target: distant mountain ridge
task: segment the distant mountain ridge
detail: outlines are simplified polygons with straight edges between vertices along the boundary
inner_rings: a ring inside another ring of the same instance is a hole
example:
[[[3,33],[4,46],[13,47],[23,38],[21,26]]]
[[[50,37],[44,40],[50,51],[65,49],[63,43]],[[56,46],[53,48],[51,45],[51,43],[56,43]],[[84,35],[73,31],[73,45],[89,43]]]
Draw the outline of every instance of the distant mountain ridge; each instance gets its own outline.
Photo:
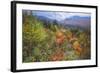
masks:
[[[73,26],[77,26],[75,27],[79,26],[78,27],[86,28],[90,28],[91,21],[91,17],[89,16],[76,16],[66,17],[65,19],[61,20],[60,21],[54,18],[49,18],[45,16],[37,16],[39,15],[35,16],[40,20],[44,22],[52,23],[53,22],[56,20],[56,22],[62,25],[67,26],[67,25],[70,26],[68,25]]]
[[[72,25],[81,27],[85,28],[89,28],[91,23],[91,18],[87,16],[86,17],[78,16],[72,16],[72,17],[64,19],[62,24],[69,25],[69,24]]]

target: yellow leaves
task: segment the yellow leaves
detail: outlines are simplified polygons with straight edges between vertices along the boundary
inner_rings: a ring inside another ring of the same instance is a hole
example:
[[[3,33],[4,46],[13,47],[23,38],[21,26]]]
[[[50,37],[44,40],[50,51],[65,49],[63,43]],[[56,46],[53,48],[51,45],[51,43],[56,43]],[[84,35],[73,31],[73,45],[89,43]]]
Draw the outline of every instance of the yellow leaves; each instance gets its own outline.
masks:
[[[30,32],[31,26],[30,24],[24,24],[23,31],[26,32]]]
[[[76,41],[72,44],[74,45],[72,45],[76,52],[76,54],[80,55],[81,51],[82,53],[82,47],[81,49],[80,45],[78,41]]]
[[[75,48],[75,49],[79,47],[80,47],[80,45],[78,41],[75,41],[73,44],[73,48]]]

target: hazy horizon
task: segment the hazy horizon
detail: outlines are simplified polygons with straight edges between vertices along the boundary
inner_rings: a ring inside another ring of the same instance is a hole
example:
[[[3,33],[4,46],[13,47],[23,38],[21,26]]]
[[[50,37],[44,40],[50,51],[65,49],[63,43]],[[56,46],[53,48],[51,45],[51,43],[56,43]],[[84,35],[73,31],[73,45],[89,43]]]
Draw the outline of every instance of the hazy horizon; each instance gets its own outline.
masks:
[[[78,13],[72,12],[60,12],[46,11],[32,11],[33,17],[34,15],[38,16],[42,16],[52,19],[61,20],[65,20],[63,19],[69,18],[74,16],[85,17],[90,17],[92,15],[89,13],[80,13],[76,12]]]

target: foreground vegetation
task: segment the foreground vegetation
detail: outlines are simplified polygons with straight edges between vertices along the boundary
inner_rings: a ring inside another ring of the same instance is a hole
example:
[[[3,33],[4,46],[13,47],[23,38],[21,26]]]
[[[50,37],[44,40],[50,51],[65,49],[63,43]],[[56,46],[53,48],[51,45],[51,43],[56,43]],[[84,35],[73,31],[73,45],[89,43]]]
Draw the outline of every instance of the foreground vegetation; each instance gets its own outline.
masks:
[[[22,50],[23,54],[23,62],[35,62],[52,61],[58,61],[77,60],[90,59],[90,31],[88,30],[83,30],[76,28],[76,29],[64,27],[63,25],[58,25],[56,22],[52,23],[48,23],[48,25],[44,25],[46,24],[44,22],[39,20],[35,17],[30,15],[25,15],[27,16],[23,16],[23,52]]]

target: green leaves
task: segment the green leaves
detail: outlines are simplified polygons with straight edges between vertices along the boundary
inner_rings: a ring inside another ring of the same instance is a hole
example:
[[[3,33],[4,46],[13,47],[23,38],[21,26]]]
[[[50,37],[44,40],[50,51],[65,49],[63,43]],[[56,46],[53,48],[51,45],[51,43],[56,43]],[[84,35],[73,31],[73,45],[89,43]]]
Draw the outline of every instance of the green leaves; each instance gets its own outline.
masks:
[[[32,40],[34,40],[34,43],[39,43],[45,40],[45,39],[47,35],[43,26],[43,24],[38,22],[38,23],[32,26],[32,34],[31,32],[32,36]]]
[[[53,23],[48,23],[49,26],[46,27],[43,21],[38,20],[36,17],[32,16],[25,16],[23,22],[23,52],[22,50],[23,54],[23,62],[36,62],[51,61],[60,60],[58,61],[67,60],[76,60],[81,59],[90,58],[90,34],[85,31],[81,31],[80,29],[64,28],[63,26],[57,25],[59,24],[55,22]],[[78,55],[76,50],[79,50],[81,48],[85,50],[81,52],[80,51],[81,57],[79,54]]]
[[[41,55],[41,51],[40,48],[36,48],[38,47],[34,48],[33,47],[33,52],[32,52],[34,56],[40,56]]]
[[[35,57],[33,56],[29,56],[31,57],[26,57],[24,61],[25,62],[27,63],[36,61]]]

